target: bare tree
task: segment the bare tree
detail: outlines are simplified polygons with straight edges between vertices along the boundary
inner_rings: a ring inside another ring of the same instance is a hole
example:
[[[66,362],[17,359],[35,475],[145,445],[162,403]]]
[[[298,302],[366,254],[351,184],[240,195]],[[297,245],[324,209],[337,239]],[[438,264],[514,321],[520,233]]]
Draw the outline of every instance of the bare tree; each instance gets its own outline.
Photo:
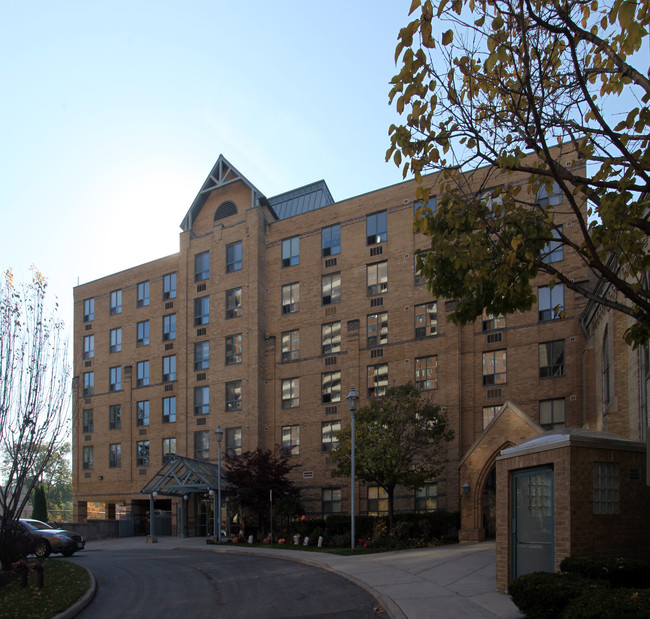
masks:
[[[46,298],[47,281],[40,272],[33,268],[32,283],[17,285],[9,269],[0,282],[0,448],[7,457],[8,464],[0,481],[0,512],[2,528],[10,521],[20,517],[36,484],[53,456],[67,437],[69,425],[69,369],[63,321],[58,318],[58,303],[51,309],[47,309]]]

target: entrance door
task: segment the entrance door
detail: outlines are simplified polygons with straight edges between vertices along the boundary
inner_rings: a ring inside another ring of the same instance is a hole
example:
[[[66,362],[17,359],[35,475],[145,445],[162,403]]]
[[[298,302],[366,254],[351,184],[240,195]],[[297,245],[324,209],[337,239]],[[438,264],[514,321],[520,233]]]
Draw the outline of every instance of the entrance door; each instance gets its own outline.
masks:
[[[554,545],[553,494],[553,469],[549,467],[537,468],[518,471],[512,475],[512,553],[513,579],[521,575],[535,571],[554,572]]]

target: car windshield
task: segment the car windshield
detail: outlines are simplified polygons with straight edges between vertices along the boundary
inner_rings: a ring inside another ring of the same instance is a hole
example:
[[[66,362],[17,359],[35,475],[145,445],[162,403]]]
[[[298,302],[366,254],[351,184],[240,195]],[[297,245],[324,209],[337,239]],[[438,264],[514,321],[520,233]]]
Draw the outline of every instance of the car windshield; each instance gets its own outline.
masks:
[[[23,523],[28,527],[33,530],[37,530],[52,529],[49,525],[40,521],[36,520],[22,520]]]

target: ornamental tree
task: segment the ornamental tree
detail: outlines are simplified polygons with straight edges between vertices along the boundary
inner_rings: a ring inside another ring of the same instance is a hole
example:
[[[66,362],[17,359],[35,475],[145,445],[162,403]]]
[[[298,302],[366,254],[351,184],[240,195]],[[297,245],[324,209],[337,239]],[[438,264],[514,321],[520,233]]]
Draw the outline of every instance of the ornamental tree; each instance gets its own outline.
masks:
[[[388,388],[384,396],[374,398],[355,414],[355,468],[356,478],[367,483],[377,484],[387,492],[388,500],[389,532],[393,530],[394,492],[398,485],[415,490],[422,488],[427,481],[435,479],[442,471],[447,458],[444,444],[453,439],[454,435],[447,418],[438,407],[423,399],[420,391],[410,382],[405,385]],[[332,473],[332,477],[349,477],[351,473],[351,426],[347,426],[337,433],[338,443],[329,456],[336,466]]]
[[[270,504],[270,491],[272,491],[273,500],[278,501],[287,495],[298,495],[294,485],[287,477],[289,473],[296,465],[289,462],[290,457],[282,453],[278,449],[274,450],[257,448],[256,450],[244,452],[240,454],[228,454],[225,459],[225,466],[224,477],[236,500],[242,508],[255,516],[260,527],[266,522]]]
[[[645,343],[650,333],[649,255],[648,250],[650,191],[650,86],[647,51],[650,4],[626,0],[412,0],[412,21],[400,31],[396,51],[399,73],[393,78],[389,98],[405,121],[389,128],[391,144],[386,156],[418,180],[418,197],[425,206],[433,193],[438,192],[437,208],[420,207],[413,227],[431,238],[430,250],[419,253],[418,264],[434,295],[459,301],[450,319],[464,325],[487,311],[494,315],[530,310],[535,298],[531,282],[540,272],[593,301],[629,315],[634,321],[625,338],[630,345]],[[578,278],[565,267],[571,261],[553,262],[545,259],[550,246],[577,257],[590,276]],[[570,215],[575,223],[571,236],[553,214]],[[527,184],[508,183],[509,176],[520,171],[528,175]],[[462,173],[480,168],[485,170],[477,189],[475,176]],[[433,188],[428,172],[439,172]]]

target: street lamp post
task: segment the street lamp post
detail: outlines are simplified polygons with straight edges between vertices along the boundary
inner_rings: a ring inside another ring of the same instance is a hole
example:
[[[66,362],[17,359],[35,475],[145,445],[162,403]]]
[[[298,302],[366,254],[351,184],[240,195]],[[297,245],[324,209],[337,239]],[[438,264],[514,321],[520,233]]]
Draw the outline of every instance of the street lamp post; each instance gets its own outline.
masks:
[[[223,431],[220,427],[220,424],[215,431],[215,435],[217,443],[218,449],[218,492],[218,531],[217,538],[220,543],[221,541],[222,524],[221,519],[221,449],[221,444],[223,437]]]
[[[352,385],[350,391],[346,397],[351,415],[351,493],[350,497],[351,515],[351,549],[354,550],[355,546],[355,460],[355,414],[359,401],[359,397]]]

